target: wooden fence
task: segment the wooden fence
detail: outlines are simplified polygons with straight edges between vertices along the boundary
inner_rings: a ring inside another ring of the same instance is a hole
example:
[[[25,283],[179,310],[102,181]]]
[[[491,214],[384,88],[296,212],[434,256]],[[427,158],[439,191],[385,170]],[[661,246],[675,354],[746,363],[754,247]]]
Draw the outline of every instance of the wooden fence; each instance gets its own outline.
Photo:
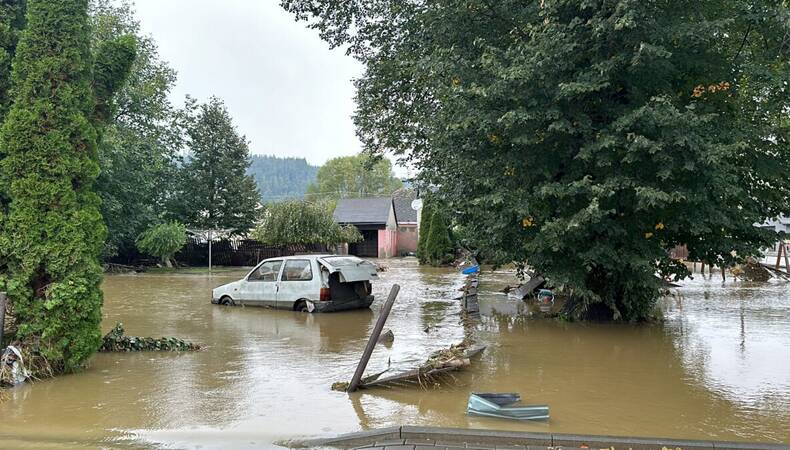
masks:
[[[252,266],[264,259],[283,256],[289,256],[304,253],[327,253],[327,247],[320,244],[306,245],[272,246],[253,240],[221,240],[213,242],[212,249],[212,264],[216,266]],[[183,249],[174,258],[178,263],[190,266],[208,266],[208,243],[193,238],[189,240]]]

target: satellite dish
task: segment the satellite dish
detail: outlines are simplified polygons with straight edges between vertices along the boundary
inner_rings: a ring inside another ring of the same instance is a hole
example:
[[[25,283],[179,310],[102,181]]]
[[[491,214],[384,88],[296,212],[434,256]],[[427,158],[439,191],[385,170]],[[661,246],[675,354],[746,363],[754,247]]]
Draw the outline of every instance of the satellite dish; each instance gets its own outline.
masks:
[[[423,200],[421,199],[416,199],[411,202],[411,208],[416,211],[419,211],[423,206]]]

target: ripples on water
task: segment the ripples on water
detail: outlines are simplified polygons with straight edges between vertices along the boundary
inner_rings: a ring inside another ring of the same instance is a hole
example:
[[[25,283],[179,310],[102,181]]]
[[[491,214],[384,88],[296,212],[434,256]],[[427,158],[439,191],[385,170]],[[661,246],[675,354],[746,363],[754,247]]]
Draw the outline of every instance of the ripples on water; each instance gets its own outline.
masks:
[[[70,447],[74,444],[184,448],[266,447],[278,439],[331,434],[406,423],[444,426],[708,439],[790,441],[790,298],[786,284],[754,285],[696,279],[683,285],[678,296],[662,301],[666,322],[663,326],[584,324],[528,320],[518,316],[524,305],[497,292],[514,279],[510,270],[482,274],[481,319],[474,335],[489,348],[472,370],[459,374],[455,384],[438,390],[378,390],[349,395],[329,390],[330,383],[350,378],[391,283],[398,282],[403,287],[387,324],[396,334],[392,347],[377,346],[368,371],[384,370],[390,360],[393,371],[415,367],[433,351],[464,339],[456,297],[463,281],[455,270],[418,268],[412,258],[382,261],[389,269],[375,286],[376,301],[372,311],[312,315],[252,308],[229,308],[209,304],[210,288],[243,276],[242,270],[208,276],[184,274],[107,276],[104,330],[120,320],[133,335],[173,335],[204,344],[208,348],[198,353],[98,354],[88,371],[15,389],[11,399],[0,406],[0,439],[14,447]],[[517,423],[464,415],[469,391],[517,391],[529,402],[550,404],[552,417],[549,423]]]

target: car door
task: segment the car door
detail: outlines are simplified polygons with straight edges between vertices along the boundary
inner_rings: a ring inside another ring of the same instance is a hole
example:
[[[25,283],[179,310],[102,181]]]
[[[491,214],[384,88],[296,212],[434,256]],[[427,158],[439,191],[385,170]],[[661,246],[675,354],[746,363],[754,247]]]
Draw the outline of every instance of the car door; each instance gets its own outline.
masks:
[[[278,277],[282,266],[283,260],[266,261],[260,265],[248,276],[243,288],[241,296],[244,304],[275,307],[276,306]]]
[[[317,287],[318,281],[315,277],[313,263],[312,259],[289,259],[285,261],[282,271],[277,296],[277,303],[279,308],[286,309],[292,309],[296,302],[301,299],[306,299],[314,302],[318,300],[319,290]]]

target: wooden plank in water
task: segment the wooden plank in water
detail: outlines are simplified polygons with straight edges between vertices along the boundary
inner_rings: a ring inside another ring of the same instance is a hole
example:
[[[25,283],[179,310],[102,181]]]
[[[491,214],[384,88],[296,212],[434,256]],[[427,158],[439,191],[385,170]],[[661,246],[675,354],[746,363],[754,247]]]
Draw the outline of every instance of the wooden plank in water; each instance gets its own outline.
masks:
[[[527,282],[523,284],[517,289],[512,294],[522,300],[533,293],[533,292],[541,287],[545,284],[545,280],[541,275],[537,275],[530,278]]]

